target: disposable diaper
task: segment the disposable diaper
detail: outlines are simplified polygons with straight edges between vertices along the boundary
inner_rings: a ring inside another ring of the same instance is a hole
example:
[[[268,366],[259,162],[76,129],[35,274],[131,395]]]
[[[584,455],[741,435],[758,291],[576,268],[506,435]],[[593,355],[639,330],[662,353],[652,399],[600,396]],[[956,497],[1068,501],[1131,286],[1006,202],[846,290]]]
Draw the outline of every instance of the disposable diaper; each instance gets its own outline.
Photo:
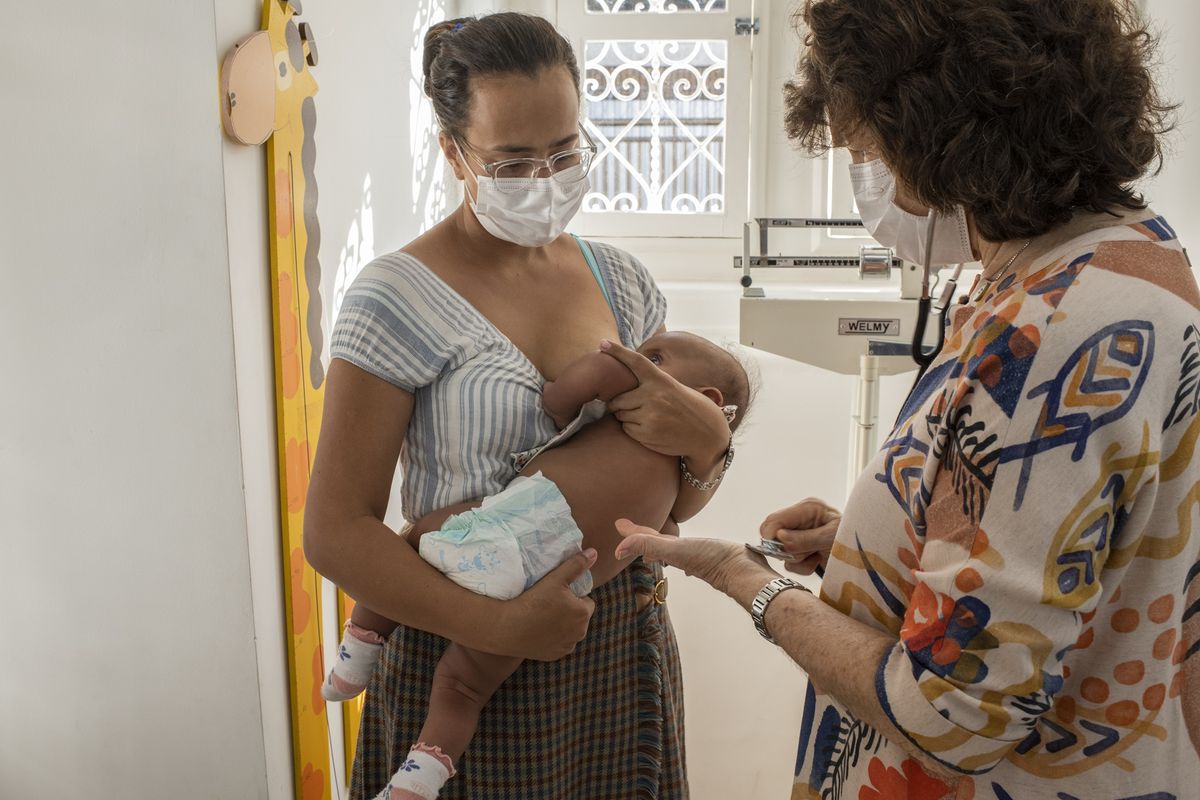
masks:
[[[529,477],[518,477],[501,492],[485,499],[480,507],[448,518],[440,530],[423,535],[418,546],[421,557],[459,585],[481,594],[498,599],[510,599],[520,594],[569,557],[582,551],[583,536],[562,493],[554,483],[539,472]],[[571,584],[571,588],[579,597],[588,594],[593,588],[591,573],[587,572]]]

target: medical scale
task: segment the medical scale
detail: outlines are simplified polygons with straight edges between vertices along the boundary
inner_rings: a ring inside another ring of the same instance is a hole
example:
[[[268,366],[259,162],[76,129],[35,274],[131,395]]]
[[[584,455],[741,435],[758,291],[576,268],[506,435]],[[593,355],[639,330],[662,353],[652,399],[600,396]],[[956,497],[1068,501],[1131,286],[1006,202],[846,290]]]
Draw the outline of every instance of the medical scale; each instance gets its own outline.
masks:
[[[912,341],[922,283],[922,266],[897,259],[889,248],[864,244],[856,256],[770,255],[769,234],[772,229],[807,230],[813,232],[864,229],[858,218],[791,218],[761,217],[744,224],[742,256],[734,258],[734,267],[741,271],[740,338],[741,344],[835,372],[859,377],[852,412],[852,427],[847,479],[847,494],[878,447],[879,377],[914,371]],[[856,269],[861,282],[841,287],[804,288],[771,286],[771,296],[754,282],[753,271],[768,269],[818,269]],[[890,278],[893,271],[899,271],[899,294]]]

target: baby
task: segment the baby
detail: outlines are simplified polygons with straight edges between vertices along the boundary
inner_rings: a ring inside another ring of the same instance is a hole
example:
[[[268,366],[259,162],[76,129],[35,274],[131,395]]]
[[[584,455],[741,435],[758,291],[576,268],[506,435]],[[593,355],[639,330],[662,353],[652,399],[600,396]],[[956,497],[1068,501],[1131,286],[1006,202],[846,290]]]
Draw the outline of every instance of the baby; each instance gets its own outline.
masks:
[[[581,596],[616,576],[625,565],[612,556],[619,538],[613,524],[622,517],[654,529],[675,528],[670,516],[678,495],[680,460],[647,449],[624,433],[620,422],[606,412],[605,403],[639,384],[633,373],[616,359],[598,350],[570,364],[557,381],[545,383],[542,406],[560,428],[560,434],[540,448],[513,456],[520,475],[501,492],[478,503],[465,503],[430,513],[416,522],[407,537],[425,559],[462,586],[500,600],[515,597],[585,545],[601,554],[590,572],[571,586]],[[482,708],[522,659],[484,653],[451,643],[436,667],[427,714],[419,739],[381,797],[390,800],[435,799],[476,731]],[[732,354],[696,335],[671,331],[650,337],[638,351],[674,379],[704,394],[724,409],[733,431],[748,409],[750,386],[746,371]],[[362,692],[382,652],[384,641],[397,624],[358,605],[347,624],[338,657],[321,690],[327,701],[345,700]]]

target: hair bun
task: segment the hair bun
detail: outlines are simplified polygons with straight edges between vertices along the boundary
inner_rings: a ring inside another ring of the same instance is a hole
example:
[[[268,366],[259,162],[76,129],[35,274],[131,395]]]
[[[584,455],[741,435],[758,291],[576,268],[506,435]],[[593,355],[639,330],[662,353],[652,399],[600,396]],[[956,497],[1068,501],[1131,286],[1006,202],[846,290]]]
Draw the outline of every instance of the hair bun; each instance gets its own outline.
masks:
[[[440,22],[433,25],[427,30],[424,38],[423,61],[423,87],[427,96],[431,96],[430,85],[431,66],[441,51],[445,36],[457,32],[474,19],[469,17],[464,17]]]
[[[454,137],[462,137],[469,124],[473,78],[480,76],[526,75],[535,77],[542,68],[564,68],[568,73],[577,95],[579,91],[579,68],[569,42],[545,18],[514,12],[498,12],[475,17],[466,17],[444,21],[430,27],[425,34],[423,59],[423,87],[442,132]]]

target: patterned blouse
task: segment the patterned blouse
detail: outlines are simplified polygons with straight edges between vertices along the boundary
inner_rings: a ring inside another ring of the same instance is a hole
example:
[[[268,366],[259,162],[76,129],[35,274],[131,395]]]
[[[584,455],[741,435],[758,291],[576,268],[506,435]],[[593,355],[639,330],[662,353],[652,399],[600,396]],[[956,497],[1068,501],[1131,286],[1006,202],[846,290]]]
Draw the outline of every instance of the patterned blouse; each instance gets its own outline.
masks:
[[[1149,211],[1123,218],[1087,214],[1072,221],[1069,241],[1037,258],[1039,264],[1005,279],[953,313],[944,350],[907,401],[891,434],[854,489],[835,541],[821,599],[847,615],[900,639],[877,667],[876,692],[883,709],[914,746],[962,776],[950,782],[927,775],[911,757],[811,685],[807,693],[792,797],[858,800],[964,798],[975,800],[1177,800],[1200,797],[1200,467],[1195,452],[1200,425],[1200,289],[1168,222]]]

